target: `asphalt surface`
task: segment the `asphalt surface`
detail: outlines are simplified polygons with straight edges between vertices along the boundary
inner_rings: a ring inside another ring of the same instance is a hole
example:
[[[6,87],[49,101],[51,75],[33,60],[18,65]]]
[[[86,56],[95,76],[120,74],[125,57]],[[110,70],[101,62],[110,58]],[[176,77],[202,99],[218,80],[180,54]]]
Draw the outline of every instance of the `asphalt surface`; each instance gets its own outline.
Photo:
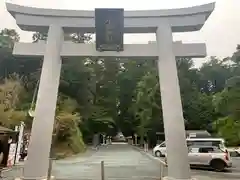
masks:
[[[233,179],[233,180],[237,179],[239,180],[240,178],[240,158],[238,157],[232,157],[233,165],[233,167],[226,170],[227,171],[221,172],[216,172],[212,170],[206,169],[192,169],[193,174],[202,175],[203,175],[219,179],[228,180]]]
[[[215,172],[214,170],[207,168],[192,168],[191,171],[193,177],[197,177],[195,178],[201,180],[201,179],[206,180],[217,180],[215,179],[222,180],[239,180],[240,178],[240,157],[232,157],[233,165],[233,167],[226,170],[227,171],[221,172]],[[146,153],[144,151],[144,153],[151,158],[157,161],[162,160],[160,161],[164,161],[164,159],[160,159],[157,157],[155,157],[153,156],[151,151],[150,151]],[[167,174],[167,172],[164,173]]]
[[[91,180],[101,180],[101,161],[104,161],[104,165],[105,177],[106,180],[152,180],[159,179],[160,172],[158,162],[151,159],[139,152],[135,150],[130,146],[126,144],[116,144],[105,147],[101,147],[98,151],[94,153],[89,157],[84,158],[82,157],[78,159],[75,157],[74,162],[70,159],[66,160],[58,161],[54,164],[53,171],[53,175],[58,179],[68,179]]]
[[[125,144],[114,144],[106,147],[102,147],[97,151],[91,151],[85,154],[79,155],[69,158],[62,160],[58,160],[54,162],[53,166],[53,170],[52,174],[54,175],[56,179],[65,180],[101,180],[101,161],[104,161],[105,180],[154,180],[158,179],[159,180],[160,172],[159,158],[153,157],[151,153],[146,153],[129,145]],[[210,170],[194,169],[191,171],[193,176],[200,180],[240,180],[240,158],[234,158],[233,161],[234,167],[228,172],[215,172]],[[19,167],[15,167],[10,171],[3,173],[4,179],[11,180],[15,177],[21,177],[23,168]],[[166,169],[163,173],[167,173]]]

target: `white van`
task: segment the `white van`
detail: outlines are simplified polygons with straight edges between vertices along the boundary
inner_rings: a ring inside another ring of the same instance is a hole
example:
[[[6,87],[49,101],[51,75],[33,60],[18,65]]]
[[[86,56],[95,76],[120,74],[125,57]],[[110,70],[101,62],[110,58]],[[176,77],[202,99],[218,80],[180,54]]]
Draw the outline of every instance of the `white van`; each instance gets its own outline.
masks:
[[[216,146],[222,149],[222,150],[226,150],[225,143],[224,139],[220,138],[188,138],[186,139],[187,143],[187,146]],[[166,154],[166,146],[165,141],[160,144],[161,145],[156,145],[153,150],[153,155],[157,156],[158,157],[164,157]]]

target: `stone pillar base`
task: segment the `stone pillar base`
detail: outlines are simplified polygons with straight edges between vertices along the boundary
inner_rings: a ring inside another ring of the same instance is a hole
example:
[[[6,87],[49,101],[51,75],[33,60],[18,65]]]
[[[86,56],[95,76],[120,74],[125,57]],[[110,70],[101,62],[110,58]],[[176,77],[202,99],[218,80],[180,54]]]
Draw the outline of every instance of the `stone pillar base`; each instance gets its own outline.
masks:
[[[47,180],[47,178],[41,179],[36,179],[38,178],[34,179],[26,179],[18,177],[17,177],[13,179],[16,180]],[[51,176],[50,180],[55,180],[56,179],[55,176]]]

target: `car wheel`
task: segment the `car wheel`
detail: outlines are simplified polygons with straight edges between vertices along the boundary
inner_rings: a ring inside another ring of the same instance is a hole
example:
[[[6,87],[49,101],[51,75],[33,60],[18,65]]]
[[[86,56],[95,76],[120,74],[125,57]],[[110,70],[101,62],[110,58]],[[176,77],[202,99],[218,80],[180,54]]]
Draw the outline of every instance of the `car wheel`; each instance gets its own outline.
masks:
[[[160,151],[156,151],[155,154],[156,157],[162,157],[162,153]]]
[[[224,170],[226,166],[224,161],[220,160],[213,160],[210,165],[211,165],[212,168],[217,171],[223,171]]]

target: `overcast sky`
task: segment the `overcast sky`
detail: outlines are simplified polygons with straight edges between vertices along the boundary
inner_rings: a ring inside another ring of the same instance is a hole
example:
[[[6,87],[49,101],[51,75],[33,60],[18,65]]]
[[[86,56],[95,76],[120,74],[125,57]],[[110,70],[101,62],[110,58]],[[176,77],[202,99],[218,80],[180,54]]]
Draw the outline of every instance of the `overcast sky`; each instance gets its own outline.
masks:
[[[181,40],[184,42],[205,42],[207,46],[208,55],[222,57],[230,56],[235,51],[237,44],[240,44],[240,0],[215,0],[216,6],[215,10],[210,17],[200,32],[179,33],[174,35],[174,40]],[[32,33],[21,31],[16,25],[15,21],[6,10],[5,1],[17,4],[42,8],[65,9],[94,10],[94,8],[123,8],[126,10],[137,10],[158,9],[181,8],[213,2],[214,0],[117,0],[90,0],[86,1],[76,0],[8,0],[4,1],[0,1],[0,29],[5,28],[13,28],[17,30],[23,42],[30,42]],[[149,41],[155,40],[155,34],[139,35],[126,35],[124,39],[125,43],[146,43]],[[200,59],[195,63],[200,64],[205,60]]]

